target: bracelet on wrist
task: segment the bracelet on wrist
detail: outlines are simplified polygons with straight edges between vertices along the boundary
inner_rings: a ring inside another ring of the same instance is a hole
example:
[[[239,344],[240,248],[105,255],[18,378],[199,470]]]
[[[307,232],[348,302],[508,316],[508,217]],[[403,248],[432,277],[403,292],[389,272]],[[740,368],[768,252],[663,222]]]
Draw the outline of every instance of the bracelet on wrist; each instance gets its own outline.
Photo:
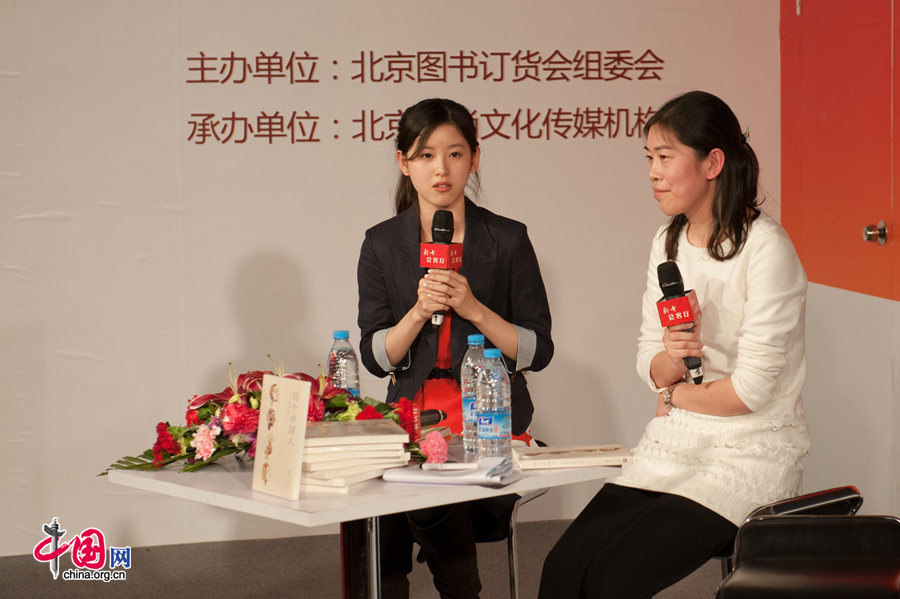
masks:
[[[672,402],[674,390],[676,387],[686,383],[683,381],[678,381],[666,388],[663,394],[663,402],[665,406],[672,407],[676,407]]]

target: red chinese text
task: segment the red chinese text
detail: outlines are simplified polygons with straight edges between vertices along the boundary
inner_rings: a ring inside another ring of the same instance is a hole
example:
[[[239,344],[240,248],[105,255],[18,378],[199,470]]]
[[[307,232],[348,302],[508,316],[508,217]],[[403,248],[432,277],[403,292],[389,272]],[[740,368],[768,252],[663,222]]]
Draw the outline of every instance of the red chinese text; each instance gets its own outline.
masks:
[[[224,56],[208,56],[202,51],[195,56],[187,57],[187,83],[200,84],[243,84],[253,80],[264,82],[269,85],[283,81],[290,84],[319,83],[316,72],[319,58],[306,51],[299,53],[295,51],[286,55],[276,51],[269,52],[261,51],[255,56],[249,57],[236,55],[233,51]]]

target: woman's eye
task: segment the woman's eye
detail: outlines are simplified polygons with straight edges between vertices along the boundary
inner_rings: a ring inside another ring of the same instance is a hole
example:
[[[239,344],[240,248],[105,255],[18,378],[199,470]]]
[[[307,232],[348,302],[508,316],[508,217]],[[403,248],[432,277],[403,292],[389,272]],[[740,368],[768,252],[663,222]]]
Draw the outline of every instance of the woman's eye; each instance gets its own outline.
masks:
[[[432,156],[432,154],[428,152],[424,152],[420,154],[420,158],[421,157],[425,159],[430,159]]]

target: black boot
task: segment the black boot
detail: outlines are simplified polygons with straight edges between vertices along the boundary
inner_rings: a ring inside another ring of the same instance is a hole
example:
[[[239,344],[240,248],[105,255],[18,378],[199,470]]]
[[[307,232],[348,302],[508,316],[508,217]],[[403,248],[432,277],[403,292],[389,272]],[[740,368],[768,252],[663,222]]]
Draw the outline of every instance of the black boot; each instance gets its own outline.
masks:
[[[405,514],[399,513],[379,517],[380,522],[381,598],[386,599],[409,599],[409,586],[408,575],[412,570],[412,553],[414,541],[409,529],[409,525]]]
[[[434,584],[442,599],[477,599],[482,588],[478,574],[475,541],[466,503],[448,506],[441,506],[407,513],[411,534],[422,548],[422,552],[433,576]]]

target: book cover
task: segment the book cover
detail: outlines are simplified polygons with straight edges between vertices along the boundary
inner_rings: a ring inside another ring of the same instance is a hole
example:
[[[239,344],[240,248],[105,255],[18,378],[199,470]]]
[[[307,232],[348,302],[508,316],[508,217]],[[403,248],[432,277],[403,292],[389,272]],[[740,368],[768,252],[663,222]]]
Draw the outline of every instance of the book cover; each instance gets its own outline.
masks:
[[[313,456],[334,455],[353,455],[358,453],[373,452],[377,452],[381,453],[386,452],[401,453],[405,451],[404,444],[394,442],[390,443],[364,443],[349,445],[323,446],[305,446],[304,453],[304,459],[308,458],[313,459]]]
[[[302,463],[310,388],[309,382],[266,374],[263,378],[257,439],[257,445],[251,489],[294,500],[299,497],[302,472]]]
[[[329,480],[335,478],[343,478],[355,476],[361,474],[377,471],[383,472],[388,467],[367,465],[365,466],[353,466],[339,469],[311,472],[305,474],[304,479],[312,483],[322,480]]]
[[[513,457],[516,464],[521,470],[544,468],[560,468],[586,466],[610,466],[626,464],[631,462],[632,458],[630,450],[621,445],[613,444],[605,445],[552,446],[544,447],[513,447]]]
[[[410,453],[406,452],[399,457],[395,458],[368,458],[355,460],[331,462],[308,463],[304,462],[302,466],[303,471],[308,473],[344,470],[351,468],[361,468],[366,467],[370,468],[387,467],[392,467],[398,465],[407,465],[410,458]]]
[[[330,484],[330,483],[307,478],[304,478],[301,487],[301,491],[305,493],[316,493],[338,495],[346,495],[351,491],[362,486],[366,485],[368,481],[380,475],[376,475],[371,478],[360,480],[347,484]]]
[[[369,450],[320,453],[311,453],[309,447],[304,450],[303,462],[308,464],[317,463],[352,463],[364,459],[374,459],[391,460],[404,458],[408,459],[409,454],[404,449],[399,443],[396,448],[379,449]],[[351,448],[357,446],[345,446]]]
[[[312,476],[304,477],[302,484],[319,485],[323,486],[336,487],[348,486],[360,482],[380,477],[384,473],[385,469],[377,469],[373,470],[367,470],[351,474],[329,478],[317,478]]]
[[[349,445],[383,443],[399,443],[403,444],[409,441],[409,436],[395,421],[388,419],[376,419],[374,420],[332,421],[310,422],[306,428],[306,447]]]
[[[352,485],[336,486],[330,486],[310,483],[305,480],[301,485],[300,490],[305,494],[311,493],[316,494],[323,494],[344,495],[348,494]]]

